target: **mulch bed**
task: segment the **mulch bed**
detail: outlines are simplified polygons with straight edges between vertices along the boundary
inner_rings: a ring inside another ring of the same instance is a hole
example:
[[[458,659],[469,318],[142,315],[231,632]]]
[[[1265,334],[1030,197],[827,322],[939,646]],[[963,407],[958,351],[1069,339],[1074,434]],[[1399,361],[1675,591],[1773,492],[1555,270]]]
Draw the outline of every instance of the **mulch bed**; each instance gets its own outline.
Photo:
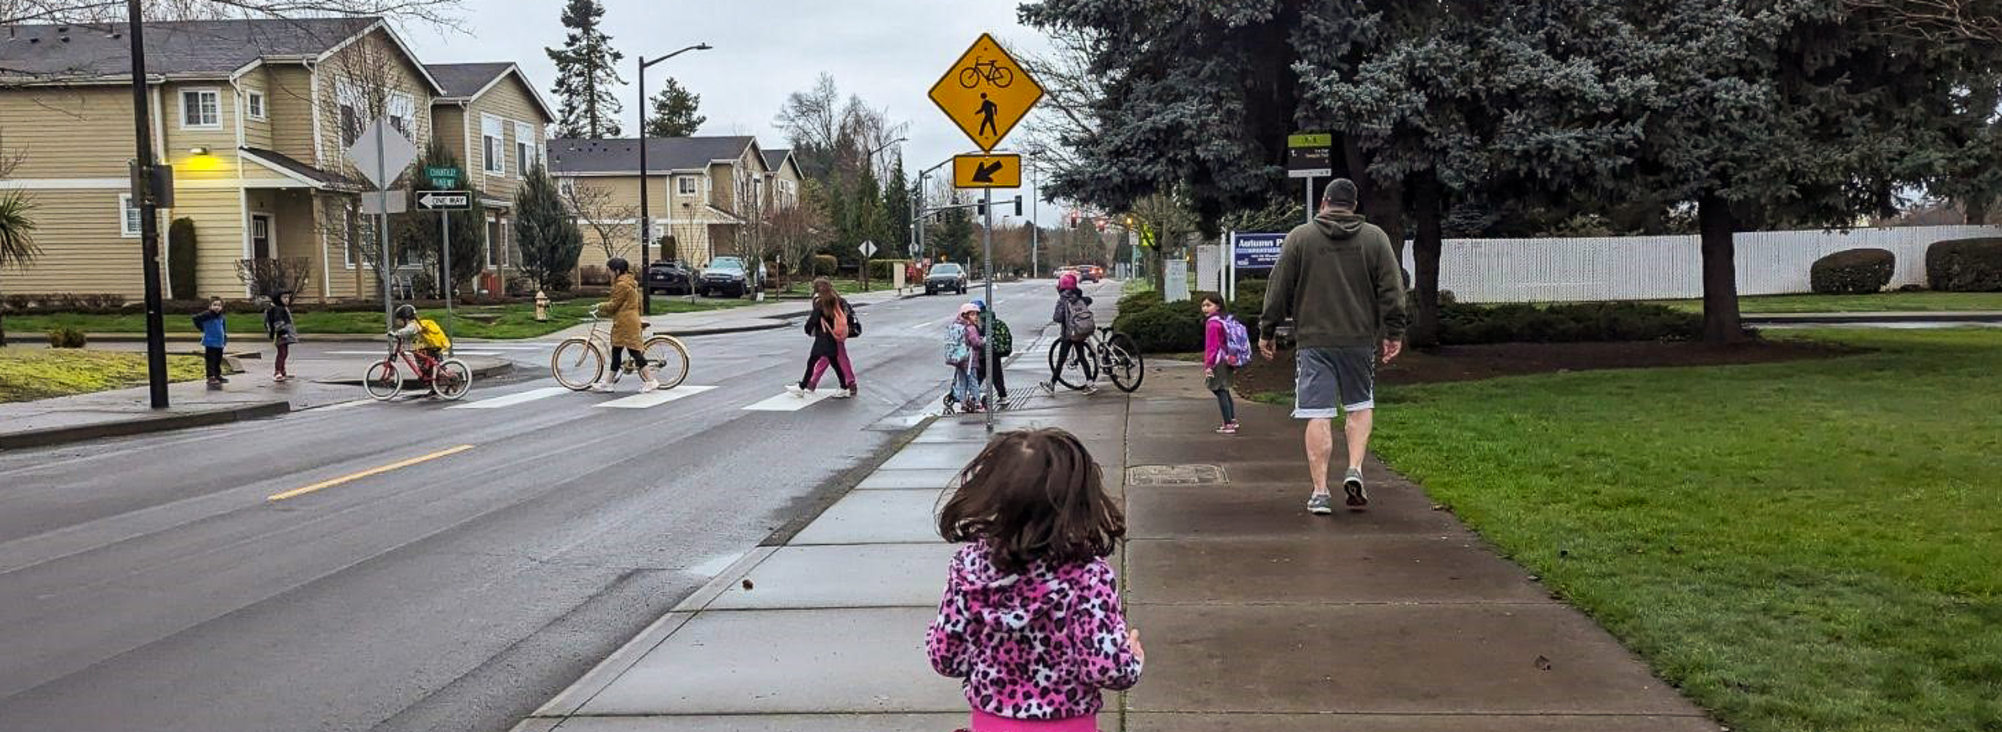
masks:
[[[1858,353],[1857,349],[1815,343],[1756,341],[1724,346],[1687,342],[1651,342],[1521,343],[1442,347],[1420,351],[1408,350],[1391,364],[1379,367],[1379,379],[1386,384],[1412,384],[1477,380],[1506,376],[1591,370],[1756,364],[1836,357]],[[1242,396],[1294,389],[1294,358],[1290,351],[1280,353],[1274,362],[1259,361],[1236,375],[1236,389]]]

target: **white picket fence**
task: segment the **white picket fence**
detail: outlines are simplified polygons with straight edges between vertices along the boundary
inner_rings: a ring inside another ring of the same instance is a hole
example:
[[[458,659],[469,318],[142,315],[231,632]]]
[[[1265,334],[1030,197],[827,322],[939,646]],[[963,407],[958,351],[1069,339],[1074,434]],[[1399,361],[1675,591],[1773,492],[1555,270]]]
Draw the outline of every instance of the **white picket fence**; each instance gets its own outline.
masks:
[[[1451,239],[1443,241],[1440,286],[1465,302],[1553,302],[1696,298],[1702,295],[1700,247],[1696,235],[1527,239]],[[1925,283],[1925,248],[1940,240],[2002,235],[2002,226],[1938,226],[1820,231],[1741,232],[1735,237],[1738,290],[1741,295],[1809,293],[1809,269],[1815,260],[1830,253],[1851,248],[1883,248],[1895,253],[1897,266],[1889,287]],[[1404,266],[1414,266],[1407,246]]]

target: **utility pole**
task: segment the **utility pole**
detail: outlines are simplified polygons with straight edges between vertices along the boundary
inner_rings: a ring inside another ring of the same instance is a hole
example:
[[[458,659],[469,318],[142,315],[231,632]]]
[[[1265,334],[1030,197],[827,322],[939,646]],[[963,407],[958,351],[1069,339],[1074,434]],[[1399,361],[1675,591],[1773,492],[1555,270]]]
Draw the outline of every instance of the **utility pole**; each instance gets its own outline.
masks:
[[[141,212],[141,254],[143,270],[149,396],[151,409],[167,409],[169,405],[163,314],[163,302],[157,217],[159,192],[154,190],[156,166],[152,147],[150,113],[148,105],[143,36],[143,18],[139,0],[127,0],[131,54],[131,88],[133,93],[136,151],[133,172],[133,197]]]
[[[651,315],[651,289],[646,283],[650,262],[650,250],[653,245],[649,207],[649,177],[647,143],[646,112],[647,103],[645,78],[647,68],[689,51],[698,50],[709,50],[713,47],[705,43],[684,48],[663,56],[649,60],[642,57],[638,58],[639,122],[639,187],[640,219],[639,223],[640,261],[639,277],[641,284],[643,315]],[[670,219],[672,215],[672,190],[667,191]]]
[[[984,333],[991,334],[995,333],[993,323],[997,308],[993,291],[992,226],[993,210],[992,188],[983,189],[984,202],[983,255],[984,300],[987,305],[982,311]],[[994,406],[993,401],[994,369],[1000,365],[992,347],[983,348],[983,357],[985,361],[982,402],[987,408],[983,410],[985,417],[985,432],[991,436],[994,430]]]
[[[1030,219],[1032,227],[1031,238],[1031,265],[1029,277],[1033,279],[1039,276],[1040,271],[1038,254],[1040,233],[1039,208],[1040,190],[1039,171],[1031,166],[1031,182],[1034,187],[1034,192],[1031,199],[1031,215]]]

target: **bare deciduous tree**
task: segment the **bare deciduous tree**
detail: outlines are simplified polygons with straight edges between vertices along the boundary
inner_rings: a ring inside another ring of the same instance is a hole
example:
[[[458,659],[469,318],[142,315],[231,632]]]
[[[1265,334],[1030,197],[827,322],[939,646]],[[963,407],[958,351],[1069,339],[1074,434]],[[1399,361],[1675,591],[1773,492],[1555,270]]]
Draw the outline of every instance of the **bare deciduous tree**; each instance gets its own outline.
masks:
[[[637,239],[637,206],[617,204],[612,190],[572,179],[568,184],[558,186],[565,205],[578,221],[596,235],[596,242],[607,258],[623,256],[626,251]]]
[[[1881,23],[1887,32],[1915,38],[1934,43],[1959,42],[2002,43],[2002,4],[1992,0],[1843,0],[1843,7],[1851,13],[1866,13]]]
[[[321,17],[344,16],[378,16],[456,28],[460,21],[461,0],[142,0],[142,16],[149,21]],[[43,23],[123,23],[127,18],[127,2],[123,0],[0,0],[0,24]]]

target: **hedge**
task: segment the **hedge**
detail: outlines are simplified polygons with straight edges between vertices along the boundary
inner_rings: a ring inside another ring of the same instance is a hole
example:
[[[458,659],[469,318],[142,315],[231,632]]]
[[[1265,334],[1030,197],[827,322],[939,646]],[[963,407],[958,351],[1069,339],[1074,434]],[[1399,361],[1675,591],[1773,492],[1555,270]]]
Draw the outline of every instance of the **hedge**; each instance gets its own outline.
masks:
[[[1525,304],[1510,304],[1487,306],[1442,302],[1440,308],[1440,340],[1445,345],[1458,345],[1527,342],[1645,341],[1696,339],[1702,331],[1701,313],[1681,311],[1664,305],[1632,302],[1584,303],[1541,306]]]
[[[168,235],[168,267],[169,273],[168,296],[175,299],[194,299],[198,296],[196,281],[197,267],[197,241],[195,225],[191,218],[182,217],[171,220]]]
[[[814,255],[807,260],[806,273],[813,276],[834,276],[838,271],[839,263],[837,258],[833,255]]]
[[[1926,256],[1928,286],[1934,291],[1965,292],[1987,292],[2002,291],[2002,238],[1976,238],[1941,241],[1929,246]]]
[[[904,271],[911,261],[907,259],[873,259],[868,262],[870,279],[887,282],[893,279],[895,271]]]
[[[1810,285],[1813,292],[1823,294],[1869,294],[1881,291],[1891,280],[1895,267],[1895,256],[1890,250],[1871,248],[1859,248],[1835,252],[1816,260],[1810,268]]]
[[[1114,323],[1115,329],[1132,337],[1142,353],[1183,353],[1203,350],[1203,318],[1196,300],[1171,303],[1154,302],[1151,306],[1128,311],[1123,306]]]

